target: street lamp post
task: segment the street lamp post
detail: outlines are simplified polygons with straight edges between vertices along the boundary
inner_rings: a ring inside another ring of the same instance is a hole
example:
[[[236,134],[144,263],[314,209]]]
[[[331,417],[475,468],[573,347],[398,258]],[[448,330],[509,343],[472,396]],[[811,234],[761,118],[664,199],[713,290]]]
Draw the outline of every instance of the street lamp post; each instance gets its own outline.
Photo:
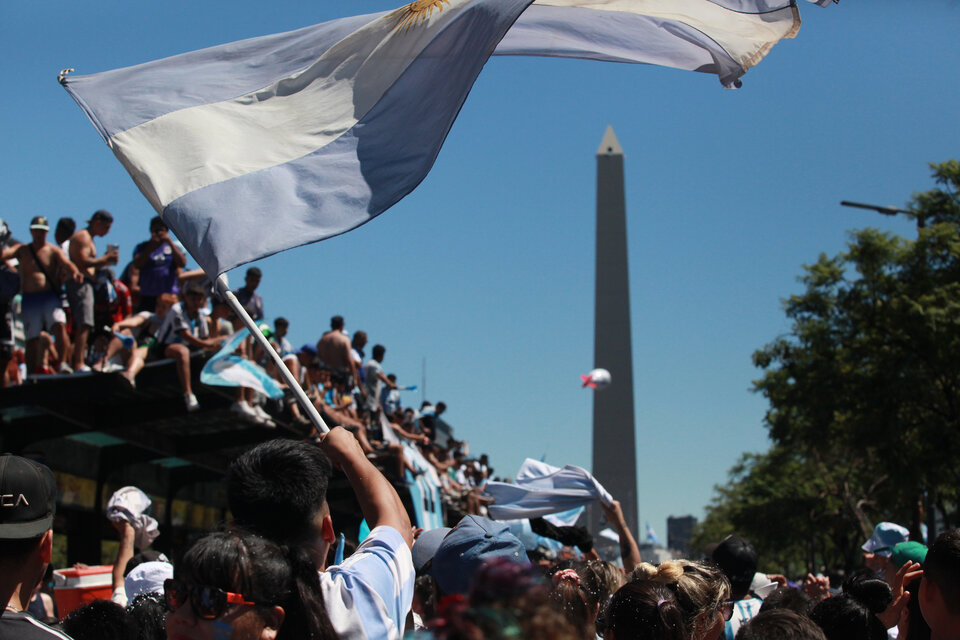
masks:
[[[916,220],[917,228],[925,228],[925,221],[923,216],[914,210],[908,210],[890,206],[884,206],[867,204],[848,201],[840,201],[842,206],[865,209],[875,211],[884,215],[893,216],[902,213],[914,216]]]

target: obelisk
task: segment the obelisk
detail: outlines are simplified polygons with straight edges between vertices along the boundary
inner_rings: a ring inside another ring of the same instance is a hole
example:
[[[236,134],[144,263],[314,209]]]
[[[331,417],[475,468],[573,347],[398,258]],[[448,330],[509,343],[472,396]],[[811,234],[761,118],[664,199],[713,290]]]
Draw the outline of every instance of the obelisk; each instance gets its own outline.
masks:
[[[592,459],[594,476],[621,504],[627,525],[638,539],[636,455],[632,365],[632,353],[623,151],[612,128],[608,126],[597,153],[596,258],[594,347],[594,367],[609,370],[612,381],[610,385],[593,393],[593,450]],[[595,533],[601,529],[599,508],[593,508],[591,516],[591,530]]]

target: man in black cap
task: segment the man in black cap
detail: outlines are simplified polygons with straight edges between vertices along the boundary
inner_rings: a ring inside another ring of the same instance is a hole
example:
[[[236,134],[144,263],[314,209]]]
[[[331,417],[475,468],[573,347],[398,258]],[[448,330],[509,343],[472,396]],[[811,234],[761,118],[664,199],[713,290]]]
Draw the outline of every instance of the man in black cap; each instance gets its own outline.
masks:
[[[50,223],[45,216],[35,216],[30,223],[31,243],[13,245],[3,252],[3,259],[16,257],[19,263],[22,296],[21,303],[21,313],[26,341],[26,361],[28,373],[32,375],[39,372],[42,361],[42,350],[40,344],[41,333],[48,330],[56,339],[58,359],[53,368],[54,372],[61,372],[69,343],[65,323],[66,319],[58,292],[60,285],[58,273],[69,274],[70,280],[75,283],[83,282],[82,274],[59,247],[46,241]]]
[[[51,558],[53,535],[52,527],[56,504],[56,484],[52,473],[48,467],[15,455],[3,454],[0,458],[0,593],[6,605],[0,617],[0,640],[69,640],[69,637],[44,625],[25,612],[36,586],[43,577]]]

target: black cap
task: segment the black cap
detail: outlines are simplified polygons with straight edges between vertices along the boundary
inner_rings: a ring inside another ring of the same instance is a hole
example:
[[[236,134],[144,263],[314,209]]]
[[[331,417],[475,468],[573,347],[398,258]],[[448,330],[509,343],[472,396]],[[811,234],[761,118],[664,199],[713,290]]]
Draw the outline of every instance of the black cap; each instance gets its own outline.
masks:
[[[39,537],[52,527],[56,506],[57,487],[54,477],[50,469],[46,466],[12,454],[2,454],[0,458],[0,540],[13,540]]]
[[[88,223],[96,221],[102,221],[110,223],[114,222],[112,214],[105,210],[97,210],[92,216]]]

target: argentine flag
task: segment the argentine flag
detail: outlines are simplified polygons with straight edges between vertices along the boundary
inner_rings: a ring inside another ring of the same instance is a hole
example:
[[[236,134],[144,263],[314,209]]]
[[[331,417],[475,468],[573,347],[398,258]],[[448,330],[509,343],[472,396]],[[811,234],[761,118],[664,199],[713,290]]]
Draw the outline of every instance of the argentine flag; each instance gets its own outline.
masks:
[[[244,339],[249,335],[249,329],[242,329],[234,334],[215,355],[206,362],[200,374],[200,381],[205,384],[215,386],[245,387],[253,389],[275,399],[282,398],[284,394],[283,388],[261,367],[255,363],[240,356],[234,355]]]
[[[340,19],[291,32],[250,39],[94,75],[65,77],[60,81],[85,112],[143,194],[210,277],[250,261],[351,230],[386,210],[415,188],[427,174],[474,81],[503,35],[532,0],[417,0],[394,11]]]
[[[131,67],[89,75],[61,75],[61,81],[154,208],[210,277],[271,254],[344,233],[374,218],[411,192],[426,176],[474,82],[490,55],[556,56],[663,65],[717,74],[723,84],[732,86],[782,38],[794,36],[800,24],[795,0],[535,0],[416,0],[393,11],[339,19],[289,32],[229,43]]]

